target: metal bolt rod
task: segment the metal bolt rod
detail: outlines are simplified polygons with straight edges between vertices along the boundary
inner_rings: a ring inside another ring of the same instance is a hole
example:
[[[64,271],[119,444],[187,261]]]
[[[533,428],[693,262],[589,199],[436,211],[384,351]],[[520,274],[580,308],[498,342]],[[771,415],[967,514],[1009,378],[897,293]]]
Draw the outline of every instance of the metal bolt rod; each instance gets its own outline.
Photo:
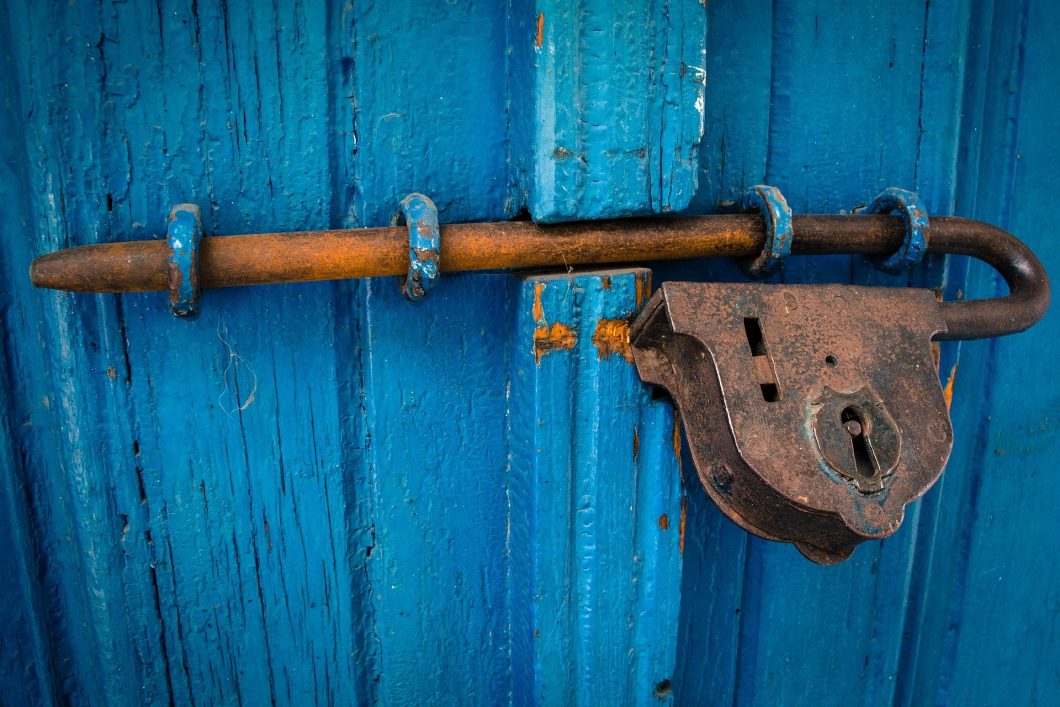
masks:
[[[760,215],[714,215],[706,216],[619,220],[546,225],[524,222],[453,224],[441,226],[441,270],[451,272],[635,262],[709,257],[756,256],[764,246],[764,224]],[[406,274],[408,267],[408,233],[403,227],[206,237],[201,244],[200,279],[205,288],[339,279]],[[931,252],[966,254],[981,259],[999,271],[1010,288],[1008,297],[941,304],[949,330],[938,339],[984,338],[1023,331],[1041,318],[1048,306],[1050,295],[1046,271],[1031,250],[1010,234],[986,223],[955,217],[931,217],[928,237]],[[167,290],[167,242],[156,240],[83,245],[40,256],[30,265],[30,278],[37,287],[97,293],[156,291]],[[904,240],[904,222],[897,216],[795,215],[792,251],[799,254],[853,253],[878,254],[896,251]]]

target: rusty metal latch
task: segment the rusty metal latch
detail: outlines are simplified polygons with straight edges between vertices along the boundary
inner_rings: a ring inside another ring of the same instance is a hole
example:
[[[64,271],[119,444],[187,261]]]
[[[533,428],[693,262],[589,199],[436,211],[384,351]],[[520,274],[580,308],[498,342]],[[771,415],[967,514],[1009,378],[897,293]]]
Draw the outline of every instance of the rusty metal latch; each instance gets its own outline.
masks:
[[[631,348],[641,379],[669,390],[680,410],[688,446],[703,486],[722,511],[737,524],[760,537],[793,543],[807,558],[825,565],[845,560],[860,541],[888,536],[900,526],[907,504],[923,495],[940,476],[950,454],[954,434],[931,348],[932,339],[992,337],[1019,329],[1022,314],[1043,312],[1049,300],[1048,282],[1040,263],[1024,245],[1004,232],[977,224],[953,250],[979,256],[1002,272],[1011,290],[1008,298],[964,303],[939,302],[929,290],[840,286],[794,286],[668,282],[656,292],[631,328]],[[867,213],[900,211],[906,226],[902,246],[876,265],[890,273],[913,266],[929,249],[930,222],[915,193],[889,188],[868,207]]]
[[[669,390],[680,410],[689,447],[706,491],[730,518],[758,536],[794,543],[809,559],[826,564],[847,558],[857,543],[896,531],[907,504],[924,493],[941,474],[954,437],[930,347],[932,340],[994,337],[1025,330],[1045,314],[1050,297],[1048,278],[1040,262],[1024,244],[1001,229],[969,219],[928,216],[912,192],[886,190],[859,216],[793,216],[778,189],[759,185],[739,202],[740,214],[546,225],[523,222],[438,225],[437,210],[426,195],[409,195],[392,227],[298,233],[203,237],[197,209],[187,204],[174,208],[167,240],[90,244],[45,255],[32,262],[30,276],[38,287],[95,292],[169,290],[174,314],[195,315],[201,288],[391,275],[404,276],[402,288],[411,301],[422,299],[443,272],[612,263],[714,256],[741,258],[751,276],[764,276],[779,269],[790,254],[865,253],[887,272],[906,270],[928,252],[964,254],[982,259],[1000,272],[1010,289],[1007,297],[940,303],[929,290],[856,287],[663,283],[630,329],[632,355],[643,380]]]

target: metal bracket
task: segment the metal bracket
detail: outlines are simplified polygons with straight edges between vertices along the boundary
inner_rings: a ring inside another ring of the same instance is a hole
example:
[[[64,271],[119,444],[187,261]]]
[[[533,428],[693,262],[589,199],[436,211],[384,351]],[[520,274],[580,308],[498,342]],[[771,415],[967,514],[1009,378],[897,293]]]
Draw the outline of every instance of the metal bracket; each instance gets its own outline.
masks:
[[[783,266],[784,259],[790,254],[794,236],[792,211],[778,188],[766,185],[756,185],[743,195],[739,204],[739,209],[744,212],[759,211],[766,223],[764,251],[754,259],[745,260],[741,263],[746,273],[751,277],[762,278],[775,273]]]
[[[835,563],[848,557],[857,543],[893,533],[901,523],[906,505],[923,494],[941,474],[952,445],[952,426],[930,349],[931,338],[947,329],[938,304],[930,290],[838,286],[794,286],[668,282],[656,292],[630,330],[633,356],[642,380],[668,389],[679,407],[689,448],[704,487],[723,512],[748,531],[766,538],[794,543],[805,556],[819,563]]]
[[[199,208],[193,204],[178,204],[172,208],[167,225],[167,238],[169,249],[167,276],[171,311],[175,316],[189,319],[198,316],[201,291],[199,275],[199,258],[202,235],[201,217]]]
[[[431,199],[421,193],[411,193],[400,202],[400,211],[395,215],[394,226],[407,224],[409,237],[409,265],[408,274],[401,280],[401,289],[409,301],[418,302],[423,300],[436,283],[440,270],[440,233],[437,208]]]
[[[929,218],[919,198],[914,192],[892,187],[880,193],[873,202],[857,213],[869,215],[899,212],[904,219],[906,228],[904,240],[899,250],[885,258],[874,257],[873,261],[877,268],[891,274],[898,274],[914,266],[920,262],[928,249]]]

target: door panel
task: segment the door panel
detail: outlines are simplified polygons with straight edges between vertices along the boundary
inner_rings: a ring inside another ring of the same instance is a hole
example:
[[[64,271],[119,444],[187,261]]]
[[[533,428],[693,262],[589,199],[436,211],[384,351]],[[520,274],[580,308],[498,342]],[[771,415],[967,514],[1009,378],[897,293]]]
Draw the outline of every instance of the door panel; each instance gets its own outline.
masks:
[[[675,448],[673,407],[641,385],[625,354],[624,327],[648,294],[646,269],[445,275],[422,305],[404,301],[393,278],[207,291],[197,321],[174,320],[162,294],[80,295],[33,290],[25,274],[33,256],[80,243],[160,237],[172,203],[198,203],[208,235],[387,225],[405,193],[423,191],[439,205],[442,223],[530,217],[545,221],[716,209],[756,182],[779,186],[797,213],[851,210],[891,184],[917,189],[934,213],[962,213],[1013,229],[1056,271],[1060,255],[1049,236],[1054,119],[1057,9],[1035,0],[1013,6],[981,0],[875,5],[789,2],[513,3],[57,3],[4,0],[0,57],[3,220],[0,224],[0,427],[2,579],[0,699],[4,704],[281,703],[815,703],[1032,702],[1060,686],[1054,631],[1060,569],[1045,548],[1058,538],[1049,466],[1056,456],[1057,377],[1047,363],[1059,339],[1055,314],[1023,337],[942,348],[939,371],[953,396],[956,447],[947,472],[889,540],[861,545],[847,564],[811,566],[790,547],[753,539],[720,516]],[[776,281],[940,286],[948,297],[995,293],[996,278],[957,259],[928,261],[905,279],[880,275],[861,257],[793,258]],[[654,279],[742,279],[730,261],[654,264]]]

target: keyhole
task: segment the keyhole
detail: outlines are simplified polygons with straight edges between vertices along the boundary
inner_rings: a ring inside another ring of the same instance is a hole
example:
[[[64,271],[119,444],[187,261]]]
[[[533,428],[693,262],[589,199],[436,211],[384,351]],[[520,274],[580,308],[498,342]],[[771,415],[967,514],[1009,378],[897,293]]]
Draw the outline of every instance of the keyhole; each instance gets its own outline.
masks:
[[[855,407],[845,407],[841,413],[841,423],[851,438],[852,452],[855,466],[854,470],[856,474],[865,478],[871,478],[877,474],[876,466],[865,436],[867,426],[861,412]]]

